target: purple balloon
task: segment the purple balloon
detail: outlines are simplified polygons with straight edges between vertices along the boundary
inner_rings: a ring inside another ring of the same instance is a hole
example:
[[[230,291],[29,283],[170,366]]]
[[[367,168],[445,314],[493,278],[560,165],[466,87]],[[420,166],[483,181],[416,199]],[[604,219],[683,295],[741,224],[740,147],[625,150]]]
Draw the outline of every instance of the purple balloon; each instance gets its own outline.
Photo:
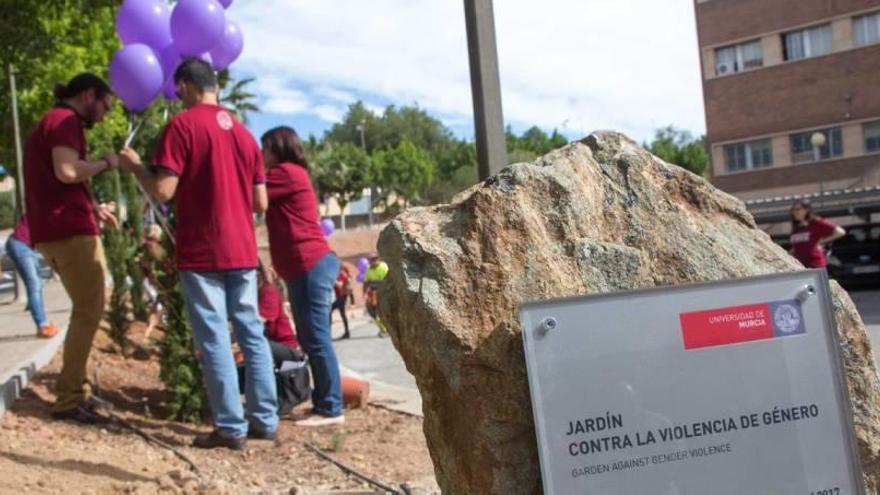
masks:
[[[219,2],[222,6],[225,10],[226,9],[232,4],[233,0],[219,0]]]
[[[359,272],[365,272],[369,266],[369,260],[365,257],[363,257],[358,260],[357,265]]]
[[[164,76],[166,79],[173,78],[175,71],[184,59],[178,52],[174,44],[172,43],[163,48],[158,54],[161,63]],[[210,53],[204,52],[196,57],[212,65],[212,57]]]
[[[161,63],[164,76],[166,79],[173,78],[174,73],[182,60],[182,59],[173,43],[169,43],[157,53]]]
[[[172,38],[177,51],[184,56],[201,54],[212,50],[222,38],[226,26],[225,13],[222,6],[215,0],[179,0],[172,12],[170,25]]]
[[[335,230],[335,223],[330,219],[326,218],[320,221],[320,225],[322,230],[325,237],[329,237]]]
[[[362,283],[365,281],[365,273],[361,272],[356,277],[357,282]]]
[[[227,18],[224,34],[221,40],[210,53],[213,61],[213,68],[216,70],[222,70],[226,68],[239,57],[243,49],[243,37],[239,25],[233,21]]]
[[[171,12],[167,4],[161,0],[125,0],[117,12],[116,21],[117,34],[124,45],[140,43],[145,44],[154,49],[158,50],[171,42],[170,18]]]
[[[109,72],[111,85],[114,91],[127,109],[137,112],[146,109],[161,90],[165,81],[162,71],[161,64],[153,49],[144,44],[130,44],[117,51],[110,63]]]
[[[173,77],[169,77],[166,81],[163,87],[163,95],[165,99],[170,101],[174,101],[179,99],[176,93],[176,86]]]

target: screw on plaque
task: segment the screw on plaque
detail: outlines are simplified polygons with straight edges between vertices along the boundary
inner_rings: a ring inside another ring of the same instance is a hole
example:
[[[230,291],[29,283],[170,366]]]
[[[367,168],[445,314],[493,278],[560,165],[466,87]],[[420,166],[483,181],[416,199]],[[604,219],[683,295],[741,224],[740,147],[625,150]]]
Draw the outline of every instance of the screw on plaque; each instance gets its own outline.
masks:
[[[557,320],[552,317],[546,317],[541,322],[540,328],[543,333],[546,333],[553,330],[557,327]]]
[[[816,295],[816,288],[812,285],[804,285],[798,293],[795,298],[799,303],[803,303],[810,297]]]

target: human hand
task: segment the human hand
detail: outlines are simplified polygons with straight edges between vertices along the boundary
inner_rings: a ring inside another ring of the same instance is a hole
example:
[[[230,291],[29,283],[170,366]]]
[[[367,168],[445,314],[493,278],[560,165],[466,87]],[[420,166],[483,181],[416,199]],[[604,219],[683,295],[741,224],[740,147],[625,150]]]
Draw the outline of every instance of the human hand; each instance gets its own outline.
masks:
[[[125,170],[130,172],[142,165],[141,159],[138,153],[133,149],[129,147],[126,147],[119,152],[119,166]]]
[[[101,158],[108,163],[108,170],[114,169],[119,167],[119,156],[115,153],[107,153]]]
[[[115,230],[119,227],[118,221],[114,215],[108,207],[103,204],[99,204],[96,210],[96,216],[99,224],[106,224],[111,228]]]

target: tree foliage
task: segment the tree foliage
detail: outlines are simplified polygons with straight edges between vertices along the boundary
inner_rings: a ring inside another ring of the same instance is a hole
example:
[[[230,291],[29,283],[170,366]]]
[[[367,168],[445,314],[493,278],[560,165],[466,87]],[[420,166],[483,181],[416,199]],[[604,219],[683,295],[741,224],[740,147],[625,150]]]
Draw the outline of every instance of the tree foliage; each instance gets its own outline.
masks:
[[[386,198],[391,192],[404,199],[405,205],[418,200],[421,194],[432,182],[437,164],[429,152],[407,140],[402,140],[396,147],[378,151],[374,155],[376,181],[381,184]]]
[[[708,169],[709,159],[706,143],[705,136],[695,138],[690,132],[669,126],[656,130],[655,136],[651,143],[643,146],[665,161],[682,167],[698,175],[705,175]]]

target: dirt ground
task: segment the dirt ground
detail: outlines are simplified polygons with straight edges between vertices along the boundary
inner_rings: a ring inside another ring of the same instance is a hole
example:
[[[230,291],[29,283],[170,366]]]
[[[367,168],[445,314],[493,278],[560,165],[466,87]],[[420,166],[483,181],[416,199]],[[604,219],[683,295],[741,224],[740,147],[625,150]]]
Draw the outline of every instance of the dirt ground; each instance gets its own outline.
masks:
[[[305,443],[314,444],[339,461],[376,480],[392,486],[408,483],[414,493],[439,493],[422,430],[422,419],[373,406],[347,411],[344,426],[315,429],[296,428],[288,418],[282,419],[278,442],[252,441],[244,453],[222,449],[207,451],[187,447],[193,434],[210,430],[208,426],[166,421],[165,392],[159,379],[157,348],[148,343],[127,359],[117,352],[104,332],[98,332],[90,366],[90,378],[97,372],[101,396],[115,405],[117,413],[131,423],[179,449],[195,461],[203,475],[199,478],[171,452],[146,442],[129,431],[111,425],[100,427],[53,421],[47,413],[54,398],[51,392],[60,364],[60,354],[38,376],[0,423],[0,494],[37,493],[94,494],[115,493],[229,493],[305,494],[324,493],[370,493],[370,487],[306,449]],[[331,240],[338,253],[353,265],[361,254],[374,250],[375,232],[341,233]],[[132,342],[143,343],[143,325],[134,324],[129,334]]]

